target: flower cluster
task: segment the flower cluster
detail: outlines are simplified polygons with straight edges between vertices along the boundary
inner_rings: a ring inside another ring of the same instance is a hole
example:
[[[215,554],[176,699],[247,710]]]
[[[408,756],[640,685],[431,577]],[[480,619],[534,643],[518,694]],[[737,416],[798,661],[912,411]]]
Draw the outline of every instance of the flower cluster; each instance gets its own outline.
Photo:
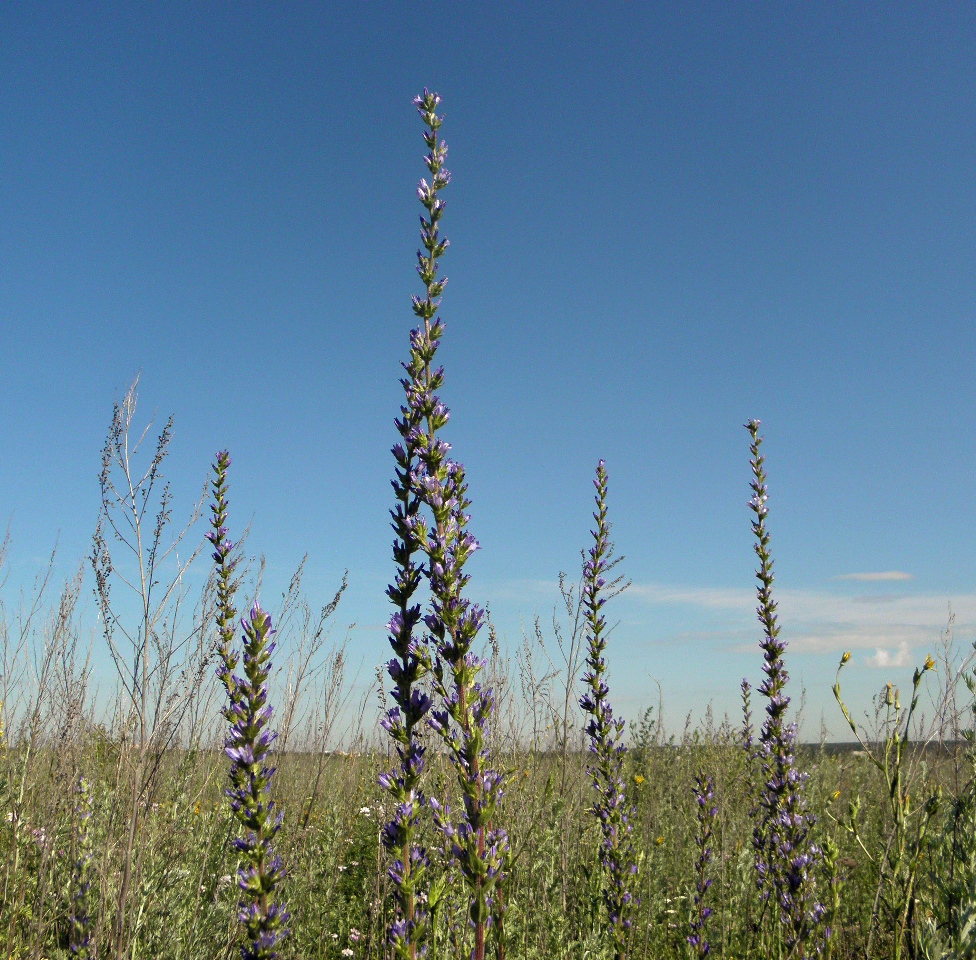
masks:
[[[814,869],[821,853],[809,840],[814,818],[807,814],[802,792],[807,776],[796,768],[795,745],[796,727],[785,720],[790,698],[784,693],[789,676],[783,658],[786,645],[780,638],[776,603],[772,596],[773,567],[766,524],[768,498],[758,419],[745,424],[751,435],[752,498],[749,505],[757,517],[751,522],[759,564],[757,572],[758,617],[762,625],[765,679],[758,689],[767,701],[766,714],[756,750],[762,781],[753,840],[757,883],[764,898],[775,897],[789,952],[800,958],[818,952],[818,931],[824,908],[816,902]]]
[[[243,659],[244,678],[233,677],[238,699],[228,710],[231,726],[225,750],[231,762],[229,796],[231,807],[246,833],[234,843],[243,860],[237,876],[242,896],[239,920],[245,927],[247,943],[241,948],[242,960],[272,960],[278,956],[275,946],[287,935],[288,910],[272,900],[274,891],[286,873],[272,845],[283,820],[269,794],[274,768],[267,765],[272,744],[277,735],[267,729],[273,710],[267,702],[267,683],[270,672],[270,658],[275,646],[270,616],[255,603],[241,624],[244,632]]]
[[[596,469],[596,503],[594,541],[583,567],[583,601],[588,649],[583,680],[589,691],[580,699],[580,707],[591,716],[586,728],[595,762],[588,770],[597,795],[592,811],[600,822],[602,834],[601,861],[604,873],[604,897],[614,941],[615,957],[625,956],[631,914],[635,903],[630,887],[636,867],[630,834],[635,810],[627,803],[622,768],[625,747],[623,742],[624,720],[614,718],[608,699],[609,688],[604,677],[606,669],[605,651],[608,631],[603,609],[606,602],[626,588],[620,577],[608,582],[607,576],[622,558],[614,558],[607,507],[608,476],[602,459]]]
[[[714,784],[711,776],[700,773],[696,776],[693,791],[697,806],[696,815],[697,822],[696,841],[698,852],[696,863],[696,886],[693,900],[694,908],[690,925],[691,931],[687,939],[699,959],[709,955],[711,949],[707,937],[707,922],[712,912],[711,908],[705,905],[706,894],[712,883],[708,870],[712,855],[711,843],[714,833],[714,827],[718,809],[714,804]]]
[[[414,634],[421,620],[421,605],[413,601],[424,571],[417,559],[426,547],[419,513],[424,496],[420,481],[421,457],[449,416],[433,394],[443,383],[443,369],[432,366],[444,325],[434,315],[447,279],[437,280],[438,260],[450,244],[439,236],[439,222],[445,205],[436,194],[449,183],[450,173],[443,167],[447,147],[436,139],[441,120],[434,111],[441,98],[427,91],[415,101],[429,128],[423,133],[429,152],[425,159],[432,182],[422,181],[417,193],[430,218],[421,218],[421,237],[425,252],[419,250],[417,270],[426,288],[425,298],[413,297],[414,312],[424,325],[410,332],[410,360],[402,365],[407,375],[401,381],[406,397],[395,424],[402,440],[392,449],[396,463],[393,485],[397,504],[391,512],[395,536],[393,551],[397,572],[386,592],[396,609],[388,624],[390,644],[396,657],[388,662],[394,705],[380,721],[395,745],[398,766],[380,777],[380,785],[390,793],[394,812],[383,833],[383,843],[395,858],[389,870],[398,912],[389,930],[389,939],[398,956],[412,960],[426,949],[427,918],[423,895],[429,858],[416,839],[424,799],[420,786],[424,763],[424,747],[419,735],[432,701],[417,684],[431,671],[431,658],[426,644]]]
[[[237,561],[231,557],[233,546],[227,535],[227,471],[231,461],[226,452],[218,453],[213,484],[212,531],[206,535],[215,548],[214,559],[217,565],[219,667],[216,671],[228,694],[228,705],[222,711],[230,726],[224,749],[231,762],[229,777],[231,786],[226,790],[232,809],[244,829],[244,835],[233,843],[242,858],[238,873],[238,885],[241,891],[239,919],[245,930],[245,942],[241,947],[242,960],[273,960],[278,957],[276,946],[289,933],[286,926],[289,916],[286,907],[273,901],[274,892],[286,873],[272,845],[282,823],[269,792],[275,768],[268,766],[271,747],[277,735],[268,729],[274,708],[268,703],[267,685],[271,667],[270,659],[275,647],[271,618],[255,601],[247,618],[241,621],[244,637],[242,658],[232,649],[233,596],[237,586],[232,576]],[[239,664],[243,666],[243,678],[234,672]]]
[[[78,782],[76,811],[77,820],[76,837],[77,849],[72,872],[72,894],[69,943],[71,955],[79,960],[87,960],[94,955],[92,943],[92,919],[90,913],[89,895],[92,884],[91,872],[92,854],[91,822],[93,807],[91,789],[87,781],[82,777]]]
[[[393,512],[397,577],[387,593],[398,609],[390,621],[390,640],[397,658],[389,663],[395,705],[383,721],[397,747],[398,769],[381,780],[395,802],[395,813],[383,836],[388,847],[399,855],[390,869],[400,914],[391,928],[390,939],[399,956],[415,957],[425,930],[416,892],[427,865],[426,854],[413,841],[422,800],[418,788],[423,756],[417,728],[424,716],[446,745],[463,795],[463,810],[455,824],[448,805],[431,800],[435,822],[445,836],[469,890],[470,916],[474,929],[474,958],[483,960],[493,894],[502,871],[507,842],[504,831],[492,829],[492,819],[502,794],[503,777],[491,769],[485,733],[494,708],[492,693],[477,681],[484,662],[472,650],[485,613],[462,595],[468,580],[462,566],[479,545],[467,529],[469,503],[463,466],[449,457],[450,445],[438,437],[450,414],[436,392],[444,383],[443,369],[433,365],[444,327],[436,313],[447,281],[438,277],[438,259],[449,246],[438,228],[446,205],[437,195],[449,182],[446,144],[438,139],[440,96],[425,89],[414,102],[427,127],[424,133],[430,182],[423,178],[416,193],[427,214],[421,217],[421,241],[417,267],[426,295],[413,297],[413,310],[421,324],[410,335],[410,357],[402,383],[406,400],[397,424],[402,440],[394,449],[398,469],[393,483],[398,503]],[[428,633],[423,644],[412,635],[422,616],[412,597],[425,572],[430,590],[429,613],[422,619]],[[443,709],[432,711],[430,698],[415,686],[428,672]],[[425,561],[420,567],[413,559],[419,552]]]

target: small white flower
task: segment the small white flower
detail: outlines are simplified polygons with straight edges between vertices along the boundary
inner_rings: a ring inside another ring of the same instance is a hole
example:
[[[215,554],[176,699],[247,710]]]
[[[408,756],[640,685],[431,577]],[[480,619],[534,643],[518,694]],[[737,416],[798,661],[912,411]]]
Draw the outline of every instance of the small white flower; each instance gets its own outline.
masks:
[[[346,957],[351,957],[354,955],[354,951],[349,947],[342,949],[341,954]]]

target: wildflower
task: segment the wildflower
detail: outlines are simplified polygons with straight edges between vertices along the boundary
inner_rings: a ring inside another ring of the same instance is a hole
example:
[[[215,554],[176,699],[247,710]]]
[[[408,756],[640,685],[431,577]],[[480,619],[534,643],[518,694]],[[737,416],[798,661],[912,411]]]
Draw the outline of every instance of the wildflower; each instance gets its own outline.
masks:
[[[233,600],[239,581],[235,580],[234,575],[238,560],[233,554],[233,545],[228,536],[227,521],[229,504],[227,475],[231,464],[231,459],[227,451],[217,452],[212,483],[214,498],[211,508],[211,530],[206,536],[214,548],[213,559],[216,565],[218,648],[219,661],[217,674],[228,695],[232,706],[237,701],[237,693],[234,673],[240,658],[234,650],[234,625],[237,613]]]
[[[787,949],[802,958],[817,953],[816,934],[824,909],[815,899],[813,868],[820,858],[820,850],[808,840],[815,819],[806,812],[801,790],[808,776],[795,768],[795,724],[784,722],[790,699],[784,692],[789,678],[783,658],[786,645],[780,638],[775,601],[772,596],[773,567],[766,524],[768,495],[757,419],[745,424],[751,435],[752,497],[749,505],[757,516],[752,525],[759,564],[757,579],[758,616],[764,630],[763,647],[765,679],[758,691],[767,699],[766,716],[755,755],[760,765],[763,786],[756,811],[758,817],[753,836],[757,885],[765,898],[774,897],[785,932]]]
[[[696,864],[696,887],[694,897],[694,911],[690,926],[692,930],[686,939],[699,958],[705,958],[710,952],[710,945],[707,939],[707,922],[712,912],[711,908],[705,905],[705,896],[713,881],[707,874],[712,852],[710,845],[713,835],[717,809],[713,804],[714,786],[712,778],[700,772],[696,777],[693,790],[697,806],[696,816],[697,822],[696,842],[698,853]]]
[[[640,774],[635,774],[634,779],[636,785],[639,786],[645,782],[645,778]]]
[[[70,954],[78,960],[87,960],[95,955],[92,940],[92,919],[90,913],[91,867],[93,852],[90,827],[93,808],[90,784],[82,777],[78,782],[76,814],[78,819],[76,833],[77,853],[72,872],[72,895],[69,940]]]
[[[627,806],[622,768],[624,720],[614,718],[608,699],[609,688],[605,680],[606,619],[602,611],[606,602],[628,587],[620,577],[608,582],[607,576],[622,558],[613,558],[613,546],[609,538],[610,525],[607,516],[607,496],[608,478],[604,462],[600,459],[595,473],[596,502],[594,542],[583,568],[582,598],[585,614],[588,650],[583,681],[589,691],[580,699],[580,707],[591,716],[586,728],[595,762],[587,771],[597,795],[592,811],[599,820],[602,832],[601,859],[604,876],[603,896],[614,942],[616,959],[625,956],[634,898],[630,890],[631,877],[636,871],[633,846],[630,837],[634,808]]]
[[[272,845],[283,820],[269,794],[274,768],[267,765],[276,734],[268,729],[273,710],[267,702],[267,686],[275,644],[271,639],[274,633],[270,616],[255,602],[247,618],[241,621],[244,637],[242,657],[232,649],[233,596],[237,585],[232,576],[237,561],[231,557],[233,546],[227,536],[227,472],[231,461],[227,452],[220,452],[215,465],[214,495],[211,540],[217,565],[219,677],[228,694],[228,705],[221,711],[231,726],[224,747],[231,764],[229,775],[231,785],[226,791],[232,810],[244,829],[244,836],[233,843],[243,859],[237,873],[241,897],[238,919],[245,929],[246,942],[241,948],[242,960],[274,960],[278,955],[276,946],[288,933],[286,925],[290,916],[285,906],[273,901],[274,892],[286,873]],[[240,663],[243,667],[244,678],[233,672]]]
[[[345,957],[351,957],[354,955],[354,951],[350,948],[346,947],[341,950],[341,955]]]
[[[449,246],[438,231],[445,204],[436,196],[451,180],[445,164],[447,147],[437,136],[442,120],[436,112],[441,97],[426,90],[414,102],[428,129],[424,133],[430,182],[422,179],[417,193],[427,215],[421,218],[422,251],[417,252],[417,271],[427,290],[424,297],[413,297],[413,308],[420,325],[410,333],[410,360],[403,366],[408,376],[402,380],[406,398],[397,425],[402,441],[393,448],[397,466],[394,484],[397,500],[393,515],[397,577],[387,592],[397,609],[389,623],[390,641],[396,656],[388,665],[395,705],[381,721],[397,747],[398,769],[379,780],[392,799],[395,813],[383,832],[384,845],[398,856],[389,869],[398,910],[388,934],[397,956],[413,960],[424,948],[427,931],[425,877],[428,856],[415,840],[422,798],[419,788],[424,753],[416,731],[424,718],[443,740],[457,773],[464,800],[459,824],[453,822],[449,807],[430,801],[435,823],[447,839],[468,888],[475,941],[474,960],[483,960],[485,931],[493,892],[501,874],[507,843],[504,831],[491,829],[491,821],[502,792],[503,777],[490,769],[485,730],[494,707],[492,692],[477,682],[483,663],[471,650],[485,613],[462,596],[468,578],[461,569],[479,544],[467,531],[467,488],[463,466],[449,457],[450,445],[437,436],[451,415],[436,393],[444,381],[443,370],[433,363],[445,326],[436,314],[447,279],[437,279],[438,259]],[[424,620],[434,652],[412,636],[422,616],[412,597],[425,572],[431,592],[430,610]],[[444,709],[434,712],[430,698],[416,686],[429,673]],[[413,559],[419,552],[427,560],[423,567]]]
[[[655,839],[655,843],[658,847],[659,846],[663,845],[664,841],[664,837],[663,836],[659,836]]]
[[[272,715],[272,708],[267,703],[267,683],[270,672],[270,657],[275,645],[270,639],[274,632],[270,617],[255,602],[247,619],[242,621],[244,633],[243,663],[245,678],[233,677],[239,700],[225,712],[232,725],[224,750],[231,761],[229,797],[232,809],[245,830],[245,836],[234,843],[243,860],[237,876],[242,895],[239,920],[245,926],[248,943],[241,948],[242,960],[270,960],[278,956],[274,946],[287,935],[286,924],[290,916],[284,906],[272,902],[273,892],[285,875],[283,866],[272,845],[282,820],[269,796],[274,769],[266,765],[276,735],[266,729]]]
[[[420,786],[424,765],[424,748],[418,733],[432,703],[417,685],[432,669],[427,646],[414,635],[421,618],[421,607],[413,600],[423,574],[419,561],[426,529],[419,515],[424,496],[419,472],[426,439],[434,437],[445,416],[430,399],[431,392],[439,387],[443,374],[431,366],[443,327],[440,322],[430,323],[435,311],[434,300],[444,285],[436,282],[437,260],[448,244],[440,240],[438,223],[443,207],[435,206],[437,190],[450,178],[443,166],[447,146],[436,141],[440,122],[434,111],[441,98],[426,92],[418,105],[430,130],[423,135],[430,150],[426,161],[434,186],[422,181],[421,200],[429,211],[430,220],[422,219],[421,237],[428,255],[418,254],[418,270],[427,288],[426,299],[413,298],[415,312],[424,324],[410,333],[410,360],[403,365],[407,375],[401,382],[406,396],[395,424],[402,440],[394,446],[396,507],[391,511],[395,536],[393,554],[398,571],[386,592],[396,609],[388,624],[389,641],[395,655],[386,668],[394,684],[391,696],[394,704],[381,721],[396,749],[397,767],[379,778],[379,784],[391,796],[393,813],[381,836],[385,847],[395,858],[389,870],[396,907],[387,935],[398,957],[412,960],[425,949],[428,916],[422,906],[428,863],[427,851],[417,842],[418,830],[424,799]]]

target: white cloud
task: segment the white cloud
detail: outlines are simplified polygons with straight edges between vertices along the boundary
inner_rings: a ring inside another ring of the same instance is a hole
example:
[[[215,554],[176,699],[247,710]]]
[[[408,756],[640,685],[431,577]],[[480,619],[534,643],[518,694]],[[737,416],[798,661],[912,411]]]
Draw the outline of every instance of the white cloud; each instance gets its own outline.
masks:
[[[626,596],[637,596],[649,603],[657,605],[685,605],[725,610],[754,611],[756,604],[756,596],[753,590],[726,588],[708,588],[684,587],[660,584],[633,584],[627,592]]]
[[[879,668],[902,668],[910,666],[914,662],[907,643],[902,642],[895,651],[879,647],[873,655],[865,658],[865,662],[871,666]]]
[[[904,581],[913,579],[913,574],[901,571],[883,571],[879,572],[871,572],[853,573],[841,575],[831,578],[835,580],[866,582],[881,582]]]
[[[946,627],[949,615],[949,597],[939,594],[847,595],[826,590],[777,590],[775,594],[782,634],[793,652],[815,654],[841,653],[846,650],[875,651],[873,662],[886,666],[879,650],[891,659],[888,664],[913,659],[934,649]],[[733,635],[752,636],[759,627],[755,620],[756,596],[753,590],[680,587],[658,584],[637,584],[627,594],[658,608],[696,607],[710,621],[705,628],[694,627],[688,632],[700,638],[707,634],[716,643],[733,644],[736,650],[752,649],[752,644],[731,639]],[[952,597],[951,606],[955,616],[954,632],[958,639],[971,639],[976,633],[976,593]],[[680,642],[682,631],[673,631],[668,639]],[[667,617],[672,621],[681,614],[677,609]]]

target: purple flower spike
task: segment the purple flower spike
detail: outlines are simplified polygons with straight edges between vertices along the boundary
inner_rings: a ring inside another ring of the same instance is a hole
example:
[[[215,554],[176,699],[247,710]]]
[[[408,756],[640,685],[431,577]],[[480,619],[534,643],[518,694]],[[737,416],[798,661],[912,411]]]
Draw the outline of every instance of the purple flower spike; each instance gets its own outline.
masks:
[[[776,902],[789,955],[803,959],[819,954],[823,940],[821,921],[824,911],[816,899],[815,868],[821,859],[821,850],[810,842],[810,831],[816,819],[807,813],[802,789],[809,775],[796,769],[795,724],[785,721],[790,699],[784,692],[789,678],[783,657],[787,644],[778,636],[777,605],[772,595],[773,565],[766,526],[768,496],[758,419],[744,424],[749,431],[752,474],[750,507],[757,517],[751,522],[759,565],[757,572],[758,618],[763,628],[764,680],[757,690],[767,699],[766,714],[758,743],[750,754],[759,767],[760,792],[756,803],[753,842],[757,885],[764,899]],[[742,688],[744,715],[743,741],[748,751],[752,746],[752,728],[749,710],[749,686],[744,680]]]
[[[713,839],[717,808],[713,805],[714,793],[714,786],[712,778],[700,772],[696,777],[693,790],[697,805],[696,817],[697,821],[696,843],[698,851],[696,863],[696,888],[694,898],[694,909],[690,925],[690,935],[686,938],[698,958],[704,958],[710,954],[710,945],[707,939],[707,922],[712,912],[711,908],[705,905],[705,896],[713,881],[708,876],[708,867],[711,861],[712,851],[710,845]]]
[[[230,725],[224,751],[231,763],[227,796],[245,835],[232,843],[241,856],[237,882],[241,893],[238,916],[244,931],[244,942],[240,948],[242,960],[274,960],[279,956],[276,947],[288,934],[289,912],[272,898],[286,871],[272,847],[283,820],[269,794],[274,768],[267,764],[276,733],[267,729],[273,710],[267,702],[267,685],[271,670],[270,658],[275,646],[271,639],[274,634],[270,617],[255,603],[241,625],[244,637],[242,656],[233,649],[235,609],[232,602],[237,586],[234,573],[238,560],[230,555],[234,547],[227,537],[227,474],[231,457],[222,451],[214,464],[212,532],[207,536],[215,547],[219,665],[216,671],[229,696],[223,715]],[[243,666],[243,678],[234,673],[238,666]]]
[[[274,769],[267,762],[276,734],[265,729],[272,712],[265,703],[267,682],[270,674],[270,637],[274,633],[270,618],[256,602],[242,624],[244,633],[243,660],[245,679],[237,685],[238,702],[234,717],[243,711],[244,721],[232,724],[225,751],[232,762],[230,773],[231,786],[226,792],[246,835],[235,844],[243,857],[238,875],[242,896],[239,916],[246,933],[246,942],[241,948],[242,960],[272,960],[278,956],[276,946],[287,934],[288,911],[273,901],[272,894],[286,873],[272,845],[282,823],[269,794]]]
[[[604,461],[599,460],[594,481],[596,502],[594,543],[583,566],[582,598],[585,614],[588,650],[583,681],[589,690],[580,700],[580,707],[591,716],[585,728],[590,740],[589,749],[596,761],[588,770],[596,795],[592,812],[599,821],[602,833],[601,862],[603,873],[603,898],[610,924],[615,960],[626,956],[633,909],[637,903],[630,888],[636,869],[631,831],[636,810],[627,803],[623,774],[624,746],[623,742],[624,720],[614,718],[608,698],[609,688],[604,678],[606,667],[607,622],[602,612],[606,602],[630,586],[619,577],[608,581],[607,575],[623,558],[614,558],[607,507],[608,478]]]
[[[73,865],[69,946],[71,957],[86,960],[95,956],[95,949],[92,939],[93,921],[90,902],[92,881],[91,872],[93,849],[91,833],[91,821],[93,806],[90,784],[82,777],[78,783],[76,812],[78,819],[76,835],[77,845],[77,855]]]
[[[389,942],[400,960],[413,960],[425,952],[428,929],[428,856],[417,840],[424,802],[421,785],[424,766],[424,752],[419,731],[432,706],[429,696],[418,686],[433,668],[428,646],[413,635],[421,624],[422,612],[413,599],[424,575],[423,555],[426,551],[427,526],[419,511],[440,491],[430,481],[425,464],[432,457],[445,457],[450,447],[435,437],[447,421],[450,413],[434,392],[443,384],[443,369],[432,365],[444,327],[434,316],[447,279],[438,277],[438,259],[448,247],[438,230],[444,206],[436,195],[451,179],[444,165],[448,148],[436,138],[442,120],[435,113],[441,97],[426,90],[414,102],[427,126],[423,137],[430,151],[425,160],[431,180],[422,179],[416,193],[428,216],[420,218],[423,250],[417,252],[417,272],[426,288],[426,296],[412,296],[413,312],[422,324],[410,332],[410,360],[402,365],[407,375],[401,380],[406,400],[395,423],[401,439],[392,449],[396,465],[393,486],[397,503],[391,512],[394,534],[393,557],[398,572],[386,592],[396,609],[388,624],[389,640],[395,656],[387,665],[395,705],[380,721],[394,745],[397,761],[394,771],[381,775],[379,784],[391,796],[393,815],[382,832],[383,843],[394,859],[389,871],[396,905],[388,933]]]
[[[431,176],[420,181],[416,194],[427,214],[421,217],[421,243],[416,270],[427,291],[411,299],[418,326],[410,333],[410,357],[401,383],[406,397],[396,424],[401,440],[394,448],[396,505],[392,513],[397,574],[387,593],[397,609],[390,621],[390,642],[396,657],[388,665],[396,708],[388,712],[383,723],[395,745],[398,767],[380,781],[393,801],[394,815],[382,834],[394,860],[390,873],[396,905],[388,939],[400,960],[413,960],[424,952],[428,935],[426,853],[417,844],[419,817],[425,802],[419,788],[424,763],[418,728],[423,720],[444,740],[464,795],[456,823],[448,807],[430,801],[434,821],[457,862],[468,889],[475,944],[472,957],[483,960],[485,932],[490,919],[501,925],[501,897],[493,896],[501,879],[507,843],[504,832],[491,830],[491,822],[502,793],[503,777],[491,770],[485,732],[493,712],[492,692],[482,689],[477,678],[485,663],[471,651],[485,614],[462,595],[469,578],[461,570],[479,544],[466,529],[468,503],[464,466],[450,458],[451,445],[437,435],[450,420],[450,411],[437,394],[444,381],[444,371],[434,361],[445,327],[436,314],[447,280],[438,276],[438,260],[449,246],[438,230],[446,206],[437,194],[451,182],[445,164],[448,147],[437,138],[442,119],[436,112],[441,97],[427,90],[414,101],[427,127],[423,137],[429,151],[424,160]],[[424,613],[412,600],[423,578],[430,587],[430,605]],[[434,712],[428,692],[416,687],[428,675],[442,708]],[[428,629],[424,643],[414,639],[414,629]]]

